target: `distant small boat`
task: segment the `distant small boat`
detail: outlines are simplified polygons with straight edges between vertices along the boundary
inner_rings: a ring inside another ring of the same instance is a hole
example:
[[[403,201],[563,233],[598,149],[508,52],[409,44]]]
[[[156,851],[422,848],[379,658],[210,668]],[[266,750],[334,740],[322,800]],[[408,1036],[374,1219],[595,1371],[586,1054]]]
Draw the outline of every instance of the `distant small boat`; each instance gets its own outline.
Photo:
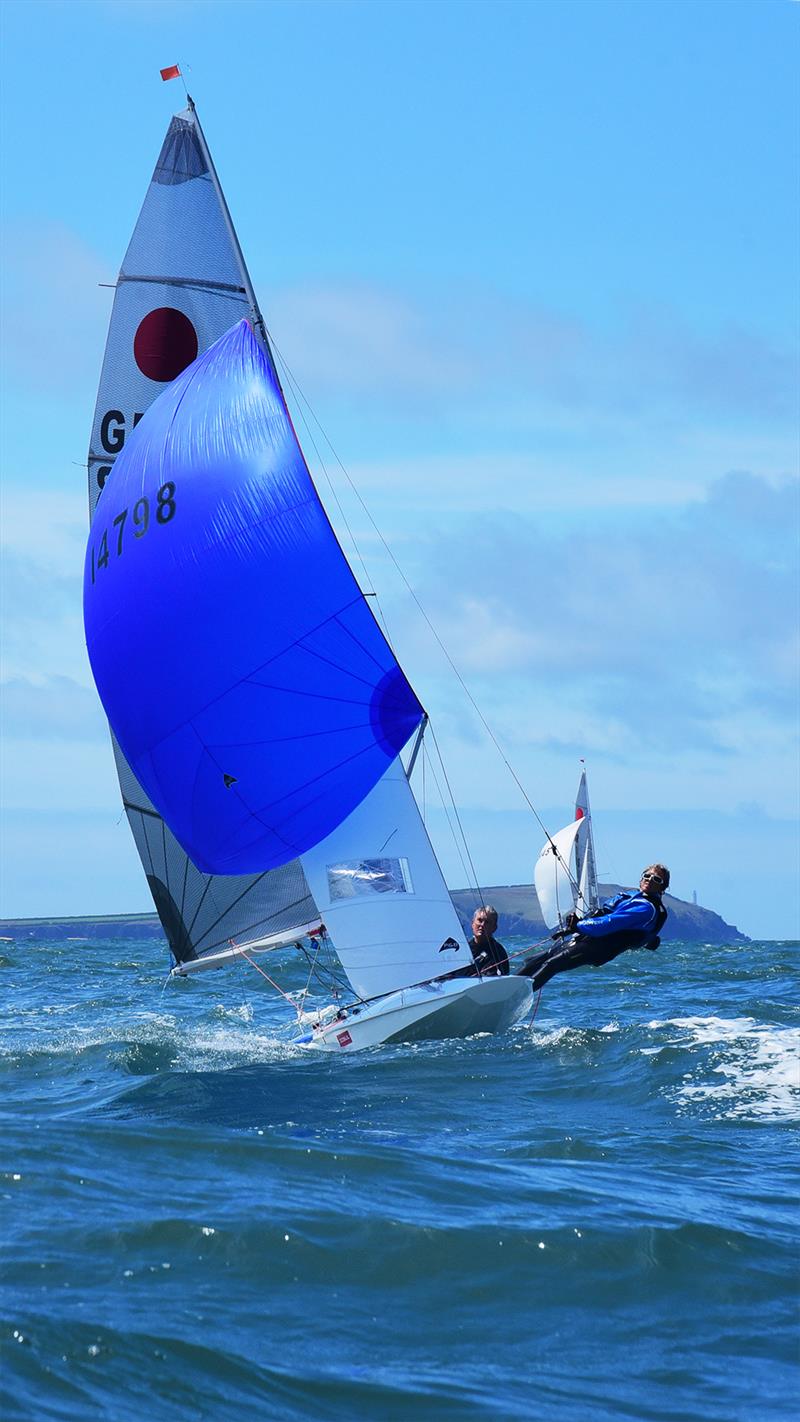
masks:
[[[84,606],[87,642],[95,680],[113,731],[123,797],[181,977],[296,943],[303,945],[312,969],[329,961],[332,944],[354,998],[305,1017],[297,1040],[318,1050],[350,1051],[388,1041],[458,1036],[505,1029],[532,1005],[529,978],[450,975],[472,965],[471,953],[408,781],[428,720],[344,557],[310,476],[285,401],[274,359],[193,103],[173,120],[119,279],[96,419],[96,435],[124,429],[113,465],[90,459],[94,513],[85,563]],[[125,365],[139,368],[126,407],[103,388]],[[211,345],[206,337],[223,308],[228,328]],[[232,270],[218,279],[221,240]],[[413,741],[408,770],[399,753]],[[244,304],[248,317],[230,324]]]
[[[576,797],[574,818],[564,827],[549,837],[541,851],[534,870],[534,882],[543,919],[550,929],[563,928],[568,913],[577,912],[579,916],[591,913],[598,905],[598,887],[592,823],[588,792],[587,774],[583,768]]]

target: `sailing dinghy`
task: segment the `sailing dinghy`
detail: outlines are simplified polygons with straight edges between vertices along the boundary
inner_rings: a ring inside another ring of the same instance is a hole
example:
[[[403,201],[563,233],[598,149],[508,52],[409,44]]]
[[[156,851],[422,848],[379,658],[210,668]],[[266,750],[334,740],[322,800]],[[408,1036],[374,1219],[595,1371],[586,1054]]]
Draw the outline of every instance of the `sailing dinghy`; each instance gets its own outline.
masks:
[[[590,914],[598,907],[598,887],[592,823],[585,767],[579,782],[573,821],[550,836],[542,849],[534,869],[534,881],[541,914],[549,929],[563,929],[568,914],[575,912],[580,917]]]
[[[532,993],[525,977],[450,977],[471,962],[470,951],[412,792],[400,751],[424,733],[427,716],[373,615],[331,528],[297,441],[265,328],[192,101],[170,126],[117,283],[89,458],[91,526],[84,576],[85,625],[92,670],[110,723],[123,799],[178,974],[185,976],[306,939],[316,952],[331,941],[354,994],[352,1003],[310,1016],[298,1040],[323,1050],[351,1050],[384,1042],[503,1030],[529,1008]]]

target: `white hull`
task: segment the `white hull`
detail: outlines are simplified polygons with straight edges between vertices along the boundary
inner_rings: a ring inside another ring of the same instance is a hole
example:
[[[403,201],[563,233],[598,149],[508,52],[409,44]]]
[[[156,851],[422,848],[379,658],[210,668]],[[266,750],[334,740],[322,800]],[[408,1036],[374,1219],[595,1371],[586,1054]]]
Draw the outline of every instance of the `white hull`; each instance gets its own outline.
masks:
[[[466,1037],[477,1033],[503,1031],[525,1014],[532,1002],[530,979],[513,976],[483,978],[477,981],[461,979],[426,984],[396,991],[368,1004],[349,1007],[333,1020],[321,1024],[300,1041],[311,1049],[349,1053],[379,1044]]]

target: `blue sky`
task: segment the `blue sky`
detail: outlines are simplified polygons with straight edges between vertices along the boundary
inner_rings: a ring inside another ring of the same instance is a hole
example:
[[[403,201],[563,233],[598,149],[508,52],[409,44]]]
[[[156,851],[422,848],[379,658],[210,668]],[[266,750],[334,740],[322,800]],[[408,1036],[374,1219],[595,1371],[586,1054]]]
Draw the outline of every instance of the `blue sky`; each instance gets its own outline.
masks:
[[[183,62],[268,323],[278,346],[537,807],[553,829],[568,817],[582,754],[589,763],[601,871],[627,883],[654,857],[671,864],[676,893],[707,903],[754,937],[797,934],[797,540],[799,262],[797,41],[800,7],[791,0],[672,3],[258,3],[128,0],[6,3],[2,8],[3,68],[4,805],[2,912],[17,915],[147,910],[148,893],[120,811],[112,762],[84,651],[80,599],[86,509],[84,464],[110,301],[100,282],[114,281],[180,86],[159,81],[160,66]],[[541,836],[331,457],[324,462],[369,568],[402,661],[433,718],[482,882],[529,881]],[[348,539],[295,405],[299,433],[334,521]],[[453,886],[464,876],[445,838],[440,856]]]

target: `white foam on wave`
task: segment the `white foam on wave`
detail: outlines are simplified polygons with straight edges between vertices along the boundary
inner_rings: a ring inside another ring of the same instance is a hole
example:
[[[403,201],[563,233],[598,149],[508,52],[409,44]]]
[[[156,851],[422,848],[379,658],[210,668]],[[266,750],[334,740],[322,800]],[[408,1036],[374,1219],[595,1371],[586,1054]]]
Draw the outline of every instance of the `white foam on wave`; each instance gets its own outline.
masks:
[[[217,1004],[212,1010],[212,1021],[187,1022],[168,1012],[147,1012],[110,1021],[77,1025],[36,1032],[22,1050],[18,1044],[0,1045],[0,1057],[20,1056],[30,1051],[47,1056],[78,1057],[94,1049],[125,1050],[132,1046],[166,1048],[171,1054],[171,1068],[182,1071],[210,1070],[283,1059],[303,1053],[303,1049],[290,1039],[297,1026],[287,1020],[285,1036],[281,1028],[259,1033],[252,1025],[253,1012],[249,1004],[230,1008]]]
[[[612,1021],[603,1026],[590,1029],[565,1025],[553,1027],[527,1023],[519,1024],[519,1030],[524,1031],[529,1040],[540,1047],[547,1047],[567,1042],[575,1044],[582,1044],[595,1034],[610,1035],[618,1034],[622,1030],[618,1021]]]
[[[31,1035],[24,1048],[17,1044],[0,1048],[0,1056],[20,1056],[27,1052],[44,1055],[75,1055],[97,1048],[134,1043],[141,1045],[162,1045],[176,1029],[175,1019],[166,1014],[148,1013],[137,1016],[134,1020],[122,1018],[101,1023],[84,1024],[45,1031],[40,1030]],[[59,1010],[43,1007],[42,1013]],[[74,1006],[62,1010],[76,1010]]]
[[[243,1022],[249,1023],[253,1021],[254,1017],[253,1009],[251,1004],[245,1003],[240,1006],[234,1007],[228,1007],[221,1003],[217,1003],[213,1010],[215,1016],[219,1018],[228,1018]]]
[[[690,1017],[653,1020],[646,1024],[651,1030],[672,1026],[689,1030],[696,1041],[712,1043],[738,1037],[752,1030],[756,1025],[756,1020],[751,1017],[725,1019],[713,1016],[705,1017],[694,1016]]]
[[[534,1026],[531,1030],[531,1040],[538,1046],[555,1046],[567,1041],[576,1042],[584,1039],[585,1033],[580,1029],[564,1026],[549,1029],[545,1028],[538,1028]]]
[[[232,1024],[228,1026],[198,1026],[184,1032],[178,1044],[173,1066],[182,1071],[219,1070],[239,1066],[284,1060],[303,1054],[303,1048],[285,1037],[241,1029]]]
[[[718,1104],[720,1117],[794,1120],[800,1117],[800,1029],[757,1022],[753,1017],[725,1018],[700,1016],[651,1021],[648,1026],[654,1030],[679,1029],[683,1045],[715,1048],[711,1056],[687,1073],[678,1092],[679,1099],[687,1102],[710,1101]],[[721,1080],[708,1080],[708,1073]]]

